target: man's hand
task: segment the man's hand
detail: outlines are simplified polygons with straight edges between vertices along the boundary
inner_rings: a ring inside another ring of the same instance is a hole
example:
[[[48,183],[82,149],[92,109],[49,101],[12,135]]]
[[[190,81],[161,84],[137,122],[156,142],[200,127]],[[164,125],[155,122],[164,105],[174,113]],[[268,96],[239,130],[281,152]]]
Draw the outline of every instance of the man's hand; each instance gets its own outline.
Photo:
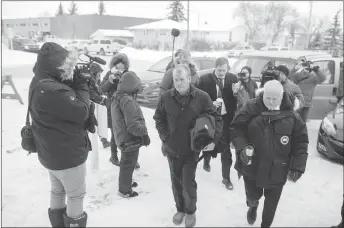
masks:
[[[221,106],[221,102],[215,101],[213,101],[213,105],[217,108]]]
[[[151,145],[150,144],[150,138],[148,134],[144,136],[143,137],[143,143],[141,143],[145,146]]]
[[[240,154],[240,158],[244,165],[249,165],[250,159],[249,158],[246,154],[245,149],[244,149],[240,152],[239,156]]]
[[[297,182],[302,175],[302,173],[298,171],[290,170],[288,174],[288,180],[295,182],[293,183]]]

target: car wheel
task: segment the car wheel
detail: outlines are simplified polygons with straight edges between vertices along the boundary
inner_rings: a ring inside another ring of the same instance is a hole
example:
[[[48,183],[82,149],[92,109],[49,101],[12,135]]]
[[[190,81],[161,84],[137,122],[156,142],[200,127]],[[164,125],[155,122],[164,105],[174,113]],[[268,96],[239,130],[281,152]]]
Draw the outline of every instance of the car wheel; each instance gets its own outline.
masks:
[[[88,50],[85,46],[84,50],[85,54],[88,54]]]
[[[100,51],[100,55],[105,56],[105,52],[103,48],[101,48]]]

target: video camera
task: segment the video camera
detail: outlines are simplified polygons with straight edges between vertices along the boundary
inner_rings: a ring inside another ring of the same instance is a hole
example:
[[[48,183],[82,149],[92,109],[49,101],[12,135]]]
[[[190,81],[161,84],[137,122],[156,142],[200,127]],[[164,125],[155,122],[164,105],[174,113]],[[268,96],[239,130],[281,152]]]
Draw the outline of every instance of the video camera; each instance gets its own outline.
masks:
[[[267,81],[274,80],[279,80],[280,78],[280,72],[276,70],[275,61],[269,61],[266,69],[262,71],[261,85],[264,86],[264,85]]]
[[[74,70],[73,77],[73,81],[76,77],[80,77],[84,79],[88,79],[88,80],[92,78],[92,76],[90,72],[90,65],[94,62],[99,63],[97,64],[105,65],[106,63],[106,61],[98,57],[93,57],[87,54],[79,54],[78,59],[82,62],[77,63]],[[87,59],[89,60],[84,60],[79,57],[83,55],[89,58]]]

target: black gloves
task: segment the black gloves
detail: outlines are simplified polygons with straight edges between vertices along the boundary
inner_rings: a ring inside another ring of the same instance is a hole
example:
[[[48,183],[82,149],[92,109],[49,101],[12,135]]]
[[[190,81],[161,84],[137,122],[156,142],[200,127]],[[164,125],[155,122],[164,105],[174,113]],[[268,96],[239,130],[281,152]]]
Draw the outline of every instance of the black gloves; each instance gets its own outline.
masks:
[[[142,143],[145,147],[146,146],[150,145],[150,138],[148,134],[144,136],[143,135]]]
[[[314,66],[313,68],[312,66],[312,72],[313,70],[316,74],[317,73],[320,67],[318,66]]]
[[[96,120],[94,113],[95,109],[95,105],[92,101],[91,103],[89,112],[89,116],[85,123],[85,129],[92,133],[95,133],[95,126],[98,126],[97,118]]]
[[[302,175],[302,173],[298,171],[290,170],[288,174],[288,178],[289,180],[295,182],[293,183],[297,182]]]
[[[248,145],[241,151],[240,151],[239,155],[241,160],[243,163],[243,164],[248,165],[250,165],[251,159],[252,161],[252,156],[247,156],[246,152],[248,151],[246,150],[251,150],[252,155],[253,155],[254,147],[254,146],[250,144]]]

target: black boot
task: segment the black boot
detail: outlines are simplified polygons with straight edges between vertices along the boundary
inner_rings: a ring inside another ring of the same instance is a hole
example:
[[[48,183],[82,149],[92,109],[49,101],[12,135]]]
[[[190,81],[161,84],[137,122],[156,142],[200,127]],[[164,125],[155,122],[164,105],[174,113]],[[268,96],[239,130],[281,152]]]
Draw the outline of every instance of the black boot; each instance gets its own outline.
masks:
[[[123,193],[119,191],[118,194],[120,196],[124,198],[132,198],[138,196],[138,193],[134,191]]]
[[[249,208],[247,212],[247,220],[250,225],[253,225],[255,223],[257,215],[257,207],[249,207]]]
[[[88,213],[84,212],[83,216],[77,219],[73,219],[68,217],[65,212],[63,215],[64,223],[64,227],[86,227],[87,221],[87,214]]]
[[[107,148],[111,146],[111,143],[105,138],[101,138],[101,141],[103,145],[103,148]]]
[[[203,165],[203,169],[208,172],[212,171],[211,170],[210,163],[210,157],[205,157],[204,160]]]
[[[223,179],[222,182],[228,190],[233,190],[233,185],[230,180],[231,179]]]
[[[66,208],[58,209],[50,209],[49,207],[48,211],[49,219],[51,224],[53,228],[56,227],[64,227],[64,220],[63,215],[65,214],[66,210]]]

